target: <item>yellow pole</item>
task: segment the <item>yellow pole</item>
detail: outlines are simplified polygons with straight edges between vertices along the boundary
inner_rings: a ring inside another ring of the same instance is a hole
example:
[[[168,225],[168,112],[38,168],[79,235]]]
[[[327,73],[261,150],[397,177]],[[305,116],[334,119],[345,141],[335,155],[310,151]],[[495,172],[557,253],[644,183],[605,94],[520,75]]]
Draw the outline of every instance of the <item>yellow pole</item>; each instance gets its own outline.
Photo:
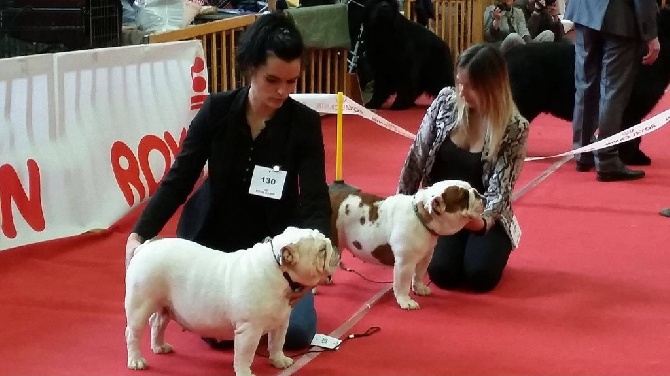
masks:
[[[342,174],[342,134],[343,112],[343,93],[338,91],[337,96],[337,122],[336,145],[336,160],[335,177],[335,181],[339,182],[343,181]]]

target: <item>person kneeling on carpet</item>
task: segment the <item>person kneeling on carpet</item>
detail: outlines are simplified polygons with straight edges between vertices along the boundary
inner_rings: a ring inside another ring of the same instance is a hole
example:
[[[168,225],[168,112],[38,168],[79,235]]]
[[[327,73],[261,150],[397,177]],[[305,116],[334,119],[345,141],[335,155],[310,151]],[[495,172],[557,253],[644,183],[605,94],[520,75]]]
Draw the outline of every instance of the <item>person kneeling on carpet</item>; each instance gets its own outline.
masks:
[[[249,248],[268,237],[282,233],[288,226],[315,229],[330,238],[331,208],[325,169],[325,155],[320,116],[317,112],[290,98],[301,72],[301,60],[305,47],[300,33],[292,19],[279,11],[261,16],[241,34],[236,53],[237,64],[247,73],[250,85],[231,91],[210,95],[192,121],[175,161],[146,206],[128,239],[126,247],[126,267],[140,243],[156,236],[181,205],[186,202],[177,226],[177,236],[224,252]],[[303,289],[301,293],[290,294],[292,308],[285,344],[287,350],[308,347],[316,332],[316,313],[311,289]],[[192,196],[188,197],[208,163],[208,176]],[[205,339],[214,348],[232,348],[232,341],[222,343],[212,339]],[[277,184],[261,185],[261,181],[272,181]]]
[[[484,194],[486,206],[482,217],[470,221],[464,229],[453,235],[439,237],[428,270],[429,279],[439,287],[445,289],[463,288],[478,292],[488,292],[498,285],[511,252],[518,244],[520,232],[511,205],[511,195],[525,157],[529,126],[528,121],[519,114],[512,97],[506,63],[500,51],[494,46],[485,43],[475,45],[467,49],[458,57],[456,69],[456,87],[445,87],[432,103],[423,119],[415,139],[410,148],[400,175],[398,192],[411,195],[417,192],[421,183],[426,187],[437,181],[449,179],[465,180]]]

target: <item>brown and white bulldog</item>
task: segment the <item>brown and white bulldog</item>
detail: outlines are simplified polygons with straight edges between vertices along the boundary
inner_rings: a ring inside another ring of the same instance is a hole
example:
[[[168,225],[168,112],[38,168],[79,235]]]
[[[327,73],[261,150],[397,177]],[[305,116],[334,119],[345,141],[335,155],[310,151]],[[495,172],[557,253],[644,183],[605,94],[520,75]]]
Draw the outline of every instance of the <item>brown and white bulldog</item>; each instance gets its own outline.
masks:
[[[461,230],[467,222],[481,215],[484,207],[482,195],[468,183],[460,180],[444,180],[422,189],[413,195],[398,194],[385,198],[363,193],[358,193],[331,191],[331,203],[333,211],[333,238],[339,247],[346,247],[358,258],[364,261],[393,267],[393,289],[397,302],[402,309],[418,309],[420,305],[409,297],[410,287],[419,296],[431,295],[430,288],[423,282],[438,236],[451,235]]]

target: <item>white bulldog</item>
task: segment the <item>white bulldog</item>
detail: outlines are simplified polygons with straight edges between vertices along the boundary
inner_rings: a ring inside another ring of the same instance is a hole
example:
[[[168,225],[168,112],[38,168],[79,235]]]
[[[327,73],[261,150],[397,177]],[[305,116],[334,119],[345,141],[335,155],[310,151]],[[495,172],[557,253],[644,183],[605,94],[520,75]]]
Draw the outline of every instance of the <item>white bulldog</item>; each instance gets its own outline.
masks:
[[[333,211],[333,239],[337,239],[337,246],[347,248],[357,257],[367,262],[389,266],[393,266],[393,289],[397,302],[402,309],[418,309],[420,305],[409,297],[410,287],[418,295],[430,295],[430,288],[423,282],[437,241],[438,236],[451,235],[461,230],[466,223],[482,214],[484,207],[482,195],[468,183],[460,180],[445,180],[420,190],[414,196],[398,194],[383,198],[369,194],[331,191],[331,203]]]
[[[296,287],[310,288],[331,275],[340,263],[339,252],[320,231],[289,227],[283,233],[256,245],[250,249],[227,253],[208,248],[184,239],[170,238],[151,241],[141,245],[127,267],[125,306],[127,319],[126,336],[129,369],[144,369],[147,365],[140,352],[139,341],[147,320],[151,326],[151,347],[154,353],[168,353],[174,350],[164,339],[164,332],[171,318],[185,329],[201,336],[219,340],[234,339],[234,368],[236,375],[252,375],[250,368],[261,336],[268,332],[269,361],[277,368],[287,368],[294,361],[283,354],[283,348],[291,309],[288,296]]]

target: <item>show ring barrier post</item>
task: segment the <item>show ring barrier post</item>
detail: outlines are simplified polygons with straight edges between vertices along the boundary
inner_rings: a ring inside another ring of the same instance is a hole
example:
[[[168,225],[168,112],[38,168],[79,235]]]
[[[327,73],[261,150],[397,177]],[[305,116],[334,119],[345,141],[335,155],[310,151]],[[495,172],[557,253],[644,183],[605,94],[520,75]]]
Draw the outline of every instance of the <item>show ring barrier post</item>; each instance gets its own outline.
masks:
[[[343,92],[337,92],[337,105],[336,140],[335,176],[335,180],[329,187],[329,192],[341,192],[356,193],[361,192],[359,188],[349,185],[344,182],[342,171],[343,129],[343,117],[344,97]]]

